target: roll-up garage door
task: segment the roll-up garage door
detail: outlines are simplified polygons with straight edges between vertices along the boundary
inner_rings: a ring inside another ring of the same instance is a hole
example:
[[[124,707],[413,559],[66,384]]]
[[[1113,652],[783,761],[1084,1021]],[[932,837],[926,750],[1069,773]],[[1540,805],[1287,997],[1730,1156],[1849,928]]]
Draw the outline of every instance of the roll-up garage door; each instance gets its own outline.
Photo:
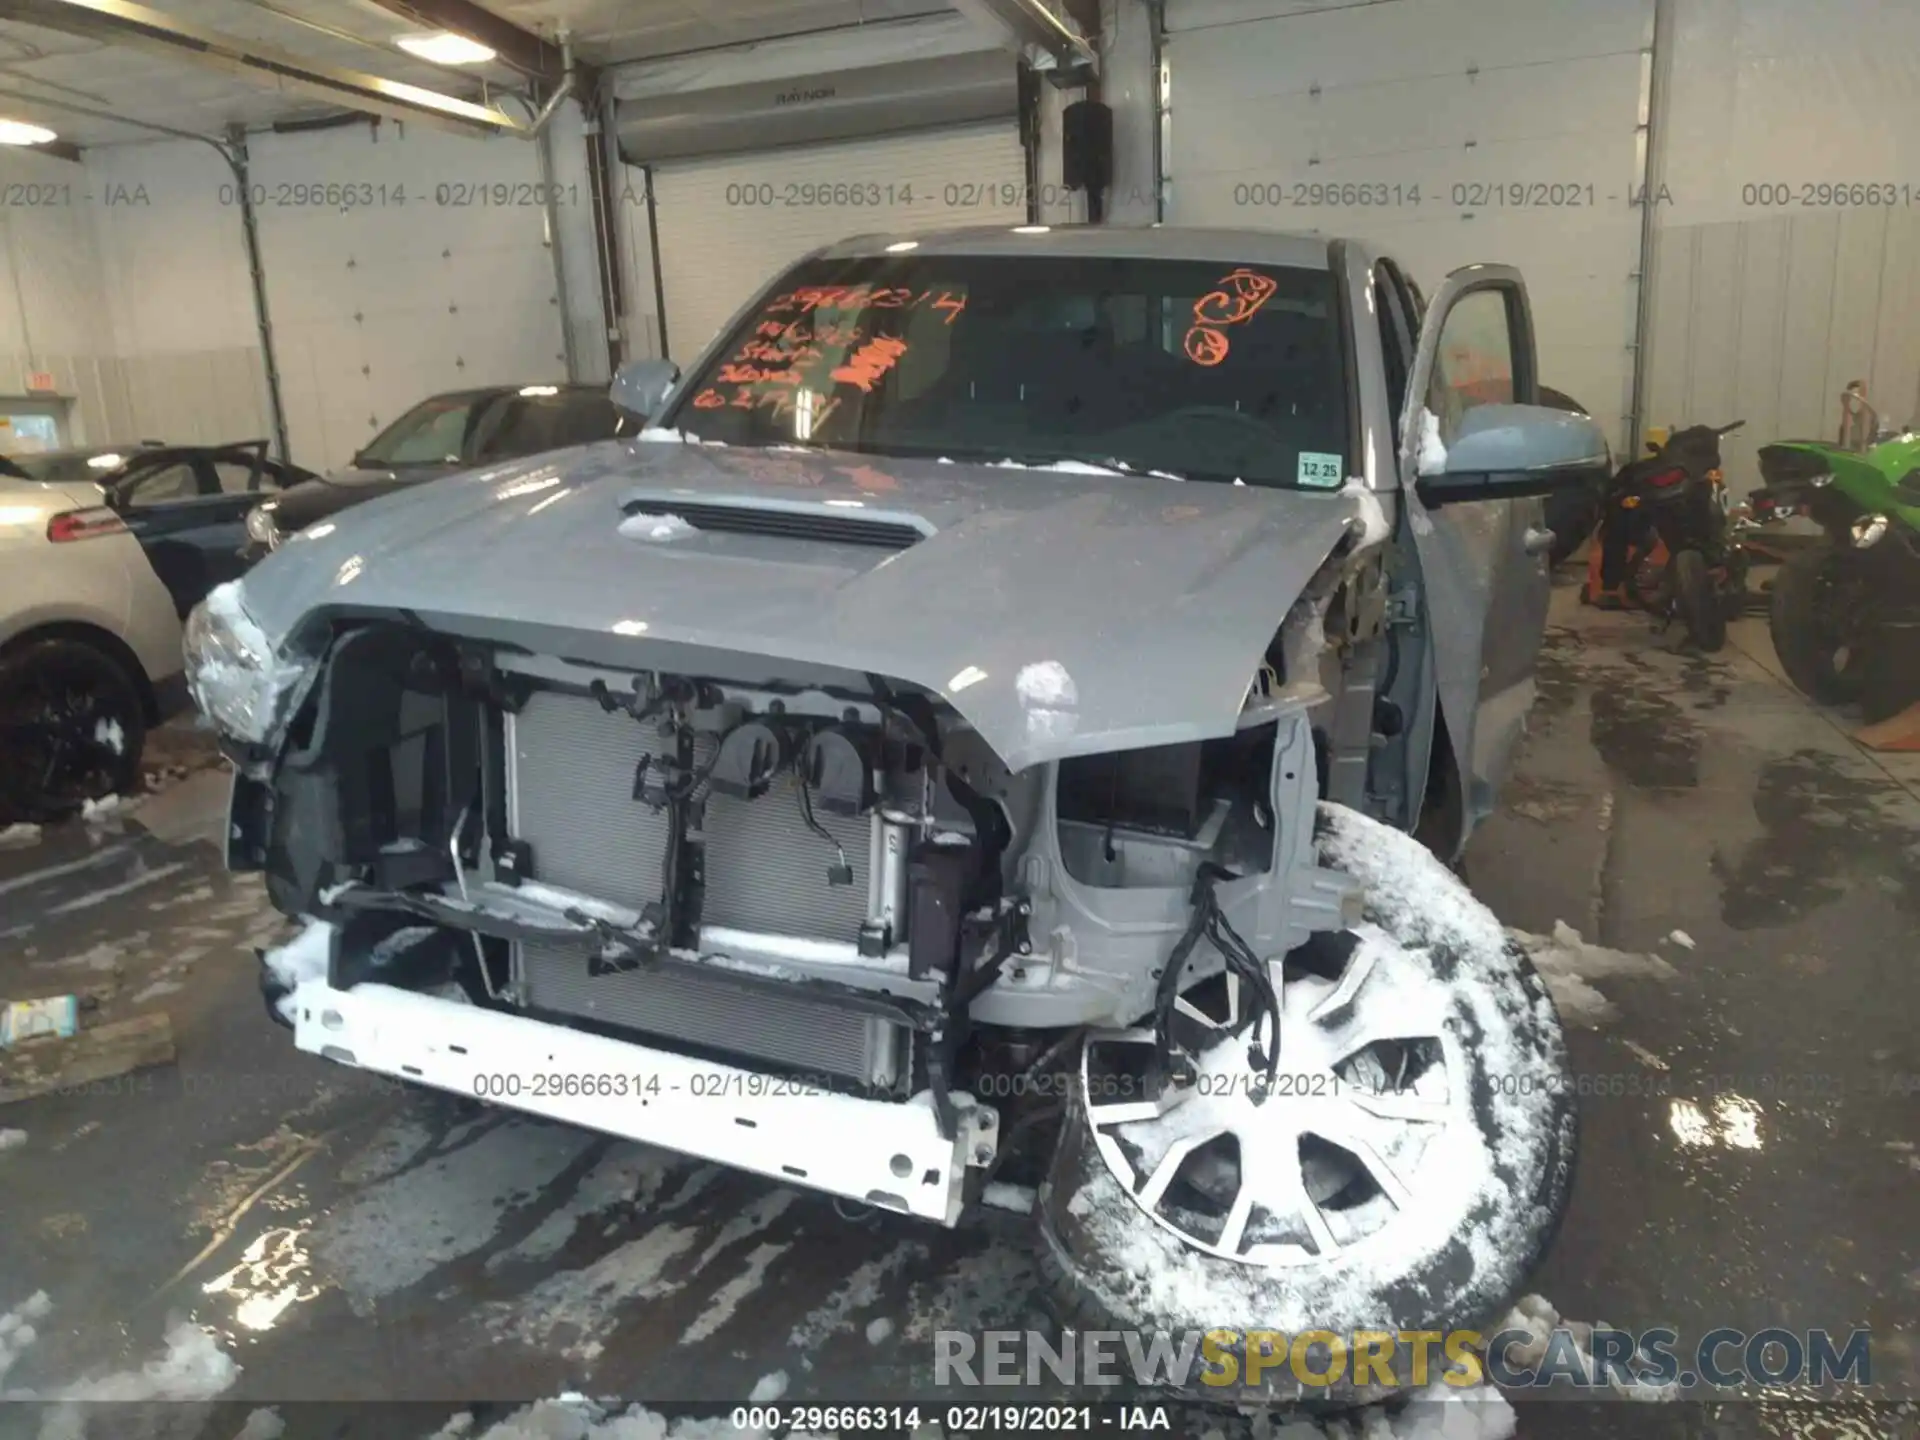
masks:
[[[438,391],[564,379],[566,364],[537,152],[532,145],[464,137],[415,126],[371,144],[340,130],[262,136],[250,143],[259,233],[293,459],[316,470],[339,466],[405,410]]]
[[[1006,122],[660,165],[654,178],[666,335],[674,357],[688,363],[738,307],[777,270],[814,248],[858,233],[911,231],[970,224],[1018,224],[1026,220],[1024,155],[1015,123]]]
[[[1630,403],[1636,282],[1640,266],[1640,124],[1652,23],[1652,0],[1374,0],[1170,0],[1167,10],[1169,220],[1177,224],[1248,226],[1355,236],[1400,261],[1429,292],[1448,270],[1473,262],[1515,263],[1526,276],[1539,341],[1541,383],[1573,395],[1621,444]]]

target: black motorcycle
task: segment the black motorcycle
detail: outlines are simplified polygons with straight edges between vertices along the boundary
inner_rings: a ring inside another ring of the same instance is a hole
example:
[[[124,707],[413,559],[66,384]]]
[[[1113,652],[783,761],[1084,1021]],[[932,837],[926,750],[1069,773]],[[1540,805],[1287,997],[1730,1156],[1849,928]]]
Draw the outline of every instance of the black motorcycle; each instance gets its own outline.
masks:
[[[1606,608],[1642,608],[1666,621],[1681,618],[1694,642],[1704,651],[1717,651],[1725,644],[1727,619],[1746,610],[1747,556],[1734,535],[1721,467],[1719,438],[1742,427],[1744,420],[1721,426],[1691,426],[1674,432],[1662,446],[1649,446],[1649,454],[1622,467],[1608,488],[1598,544],[1592,548],[1583,600]]]

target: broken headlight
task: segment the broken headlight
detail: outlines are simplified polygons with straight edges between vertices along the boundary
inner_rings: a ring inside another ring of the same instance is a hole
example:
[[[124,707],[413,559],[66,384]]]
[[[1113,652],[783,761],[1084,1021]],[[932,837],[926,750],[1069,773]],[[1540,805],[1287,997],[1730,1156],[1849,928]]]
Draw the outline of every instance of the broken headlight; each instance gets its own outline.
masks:
[[[284,702],[306,670],[299,662],[277,656],[266,635],[243,608],[240,582],[230,582],[215,588],[189,615],[183,643],[187,683],[195,703],[225,735],[251,743],[262,742],[270,734]]]

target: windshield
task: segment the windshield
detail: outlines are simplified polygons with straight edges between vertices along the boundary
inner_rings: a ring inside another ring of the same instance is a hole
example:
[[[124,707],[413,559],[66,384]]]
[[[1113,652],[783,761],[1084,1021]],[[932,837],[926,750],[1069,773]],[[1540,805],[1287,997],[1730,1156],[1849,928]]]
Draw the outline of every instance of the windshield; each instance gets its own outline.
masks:
[[[811,445],[865,453],[1043,464],[1066,461],[1253,485],[1338,487],[1346,472],[1347,407],[1334,286],[1328,271],[1205,262],[1074,257],[916,257],[904,255],[810,262],[796,268],[730,335],[664,422],[699,438],[735,445]]]
[[[541,385],[520,391],[455,394],[433,397],[403,415],[360,452],[357,461],[364,468],[483,462],[516,457],[612,437],[617,431],[617,413],[603,390],[562,390]]]
[[[37,481],[59,484],[87,481],[99,482],[116,472],[128,457],[129,452],[103,451],[63,452],[11,456],[14,465],[27,476]]]
[[[432,397],[409,410],[360,451],[355,463],[364,468],[451,463],[460,461],[477,413],[498,397],[491,394],[456,394]]]

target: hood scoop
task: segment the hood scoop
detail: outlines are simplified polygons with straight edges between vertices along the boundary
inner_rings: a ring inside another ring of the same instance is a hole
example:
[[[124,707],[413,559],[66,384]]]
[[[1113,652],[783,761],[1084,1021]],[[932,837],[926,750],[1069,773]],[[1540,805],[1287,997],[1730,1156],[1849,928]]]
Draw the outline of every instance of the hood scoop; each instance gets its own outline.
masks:
[[[795,501],[766,498],[740,499],[710,496],[698,498],[684,491],[632,492],[622,500],[622,533],[647,538],[665,538],[685,527],[701,532],[755,535],[820,543],[866,546],[899,552],[936,533],[934,528],[924,517],[908,512],[870,508],[860,501]],[[646,527],[647,519],[660,521],[660,526]]]

